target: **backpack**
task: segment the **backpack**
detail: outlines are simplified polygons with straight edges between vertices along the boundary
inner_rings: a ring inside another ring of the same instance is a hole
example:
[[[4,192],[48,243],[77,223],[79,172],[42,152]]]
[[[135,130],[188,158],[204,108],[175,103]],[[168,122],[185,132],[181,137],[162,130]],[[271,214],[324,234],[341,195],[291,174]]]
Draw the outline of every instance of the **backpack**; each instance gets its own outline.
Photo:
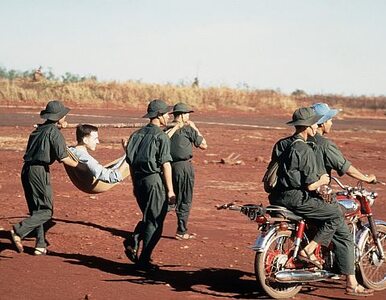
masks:
[[[301,141],[305,142],[301,139],[295,139],[281,154],[281,155],[276,158],[271,160],[267,167],[267,169],[264,175],[262,180],[264,187],[265,192],[268,193],[272,193],[277,183],[278,177],[277,173],[279,168],[280,163],[282,162],[281,159],[286,151],[290,149],[294,143],[299,142],[297,141]]]

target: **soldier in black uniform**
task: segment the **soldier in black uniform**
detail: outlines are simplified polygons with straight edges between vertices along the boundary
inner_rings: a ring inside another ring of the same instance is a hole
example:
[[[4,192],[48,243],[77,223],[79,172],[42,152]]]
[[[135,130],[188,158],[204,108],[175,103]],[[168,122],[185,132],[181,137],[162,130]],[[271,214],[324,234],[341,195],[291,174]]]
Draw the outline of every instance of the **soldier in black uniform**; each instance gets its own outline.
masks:
[[[315,142],[318,146],[316,150],[317,157],[323,158],[318,160],[318,162],[322,162],[328,174],[331,175],[331,171],[335,170],[340,177],[346,174],[356,179],[369,183],[376,182],[375,174],[365,175],[352,165],[351,162],[346,159],[335,143],[325,137],[325,135],[330,133],[333,122],[332,123],[332,118],[340,112],[336,109],[331,109],[326,103],[315,103],[312,107],[318,115],[322,115],[322,118],[317,122],[318,126],[317,133],[309,140]]]
[[[207,142],[193,122],[190,119],[190,115],[193,111],[184,103],[177,103],[173,108],[172,114],[174,115],[174,126],[167,131],[168,135],[171,139],[172,173],[174,190],[176,194],[176,204],[175,209],[177,217],[177,226],[176,239],[183,240],[194,238],[195,235],[188,233],[187,225],[190,211],[192,206],[194,182],[195,176],[191,160],[193,156],[193,145],[196,147],[204,150],[207,149]]]
[[[147,113],[144,117],[150,119],[149,124],[132,134],[129,139],[126,151],[126,160],[130,167],[135,197],[143,215],[142,219],[135,228],[133,235],[124,241],[125,252],[129,259],[136,263],[138,269],[145,270],[155,270],[159,267],[151,263],[151,255],[153,250],[160,239],[162,234],[164,220],[166,216],[168,207],[168,203],[175,203],[175,195],[173,189],[170,160],[172,160],[170,153],[170,140],[166,133],[159,127],[166,126],[169,118],[169,108],[164,101],[156,99],[150,102],[148,106]],[[142,249],[141,254],[138,259],[138,254],[139,245],[142,240]]]
[[[269,198],[271,204],[284,206],[297,214],[310,219],[320,220],[322,223],[317,232],[313,240],[299,253],[298,258],[320,267],[322,266],[320,261],[314,256],[314,251],[319,244],[325,244],[330,242],[338,224],[344,220],[340,210],[324,202],[317,194],[317,189],[321,186],[329,183],[329,176],[326,174],[318,175],[316,159],[313,149],[306,141],[309,136],[313,136],[316,132],[317,127],[316,123],[321,117],[309,108],[300,108],[295,111],[291,121],[287,123],[296,127],[295,133],[291,136],[278,141],[273,148],[272,159],[276,160],[277,156],[284,155],[283,163],[279,164],[278,175],[278,182]]]
[[[341,176],[347,174],[356,179],[370,183],[375,183],[376,179],[375,175],[364,175],[349,162],[343,155],[335,143],[323,136],[331,131],[332,123],[332,119],[339,111],[335,109],[330,109],[328,105],[324,103],[317,103],[312,106],[316,114],[323,116],[317,123],[318,125],[317,133],[308,139],[316,143],[315,153],[317,158],[319,173],[327,172],[330,176],[333,169]],[[334,250],[338,268],[341,273],[347,276],[346,291],[349,295],[365,296],[370,295],[374,292],[358,284],[355,276],[354,261],[354,242],[352,239],[352,235],[346,223],[342,222],[337,228],[332,240],[335,246]],[[333,206],[337,205],[336,200],[333,200]]]
[[[66,126],[65,118],[70,109],[66,107],[60,101],[54,100],[48,103],[45,110],[40,111],[40,116],[47,121],[39,125],[30,135],[24,157],[24,163],[21,174],[21,179],[30,215],[30,216],[19,223],[14,225],[11,234],[12,240],[18,251],[23,253],[22,239],[27,236],[30,232],[35,231],[36,237],[36,245],[34,255],[47,254],[47,244],[45,238],[45,234],[43,225],[52,218],[53,210],[53,204],[49,165],[55,162],[56,160],[72,167],[76,167],[78,163],[72,160],[67,153],[65,140],[59,128]]]

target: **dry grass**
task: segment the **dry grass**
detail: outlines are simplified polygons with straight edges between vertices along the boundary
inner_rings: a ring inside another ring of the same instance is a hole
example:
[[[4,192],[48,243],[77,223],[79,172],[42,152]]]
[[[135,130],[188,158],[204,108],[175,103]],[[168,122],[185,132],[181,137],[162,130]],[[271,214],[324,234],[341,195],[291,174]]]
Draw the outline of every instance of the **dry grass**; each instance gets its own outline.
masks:
[[[352,108],[357,109],[386,110],[386,97],[343,97],[338,95],[290,96],[271,90],[233,89],[226,87],[219,87],[201,88],[186,86],[149,84],[131,81],[123,82],[101,82],[90,80],[72,83],[64,83],[60,81],[54,81],[44,80],[35,82],[28,79],[0,79],[0,102],[4,104],[35,104],[44,105],[48,100],[59,99],[69,103],[86,106],[91,104],[95,107],[126,107],[137,108],[146,106],[149,100],[160,97],[170,103],[175,103],[181,101],[187,103],[196,108],[204,108],[208,110],[216,110],[222,108],[230,108],[245,111],[257,111],[263,109],[268,109],[276,111],[292,111],[297,107],[317,102],[325,102],[346,110]]]
[[[185,102],[196,108],[216,109],[223,108],[236,108],[240,110],[257,110],[262,107],[273,107],[285,109],[291,109],[296,107],[296,103],[291,97],[269,90],[238,90],[225,87],[214,88],[201,88],[186,86],[178,86],[169,84],[165,85],[140,83],[131,81],[122,83],[114,82],[106,82],[86,81],[74,83],[65,83],[57,81],[45,81],[33,82],[29,80],[21,79],[16,79],[12,81],[5,79],[0,79],[0,102],[8,104],[19,103],[32,104],[44,104],[51,99],[60,99],[69,103],[76,103],[80,105],[92,105],[98,107],[115,106],[134,107],[142,107],[147,105],[148,101],[155,98],[161,98],[171,103],[175,103],[180,101]]]

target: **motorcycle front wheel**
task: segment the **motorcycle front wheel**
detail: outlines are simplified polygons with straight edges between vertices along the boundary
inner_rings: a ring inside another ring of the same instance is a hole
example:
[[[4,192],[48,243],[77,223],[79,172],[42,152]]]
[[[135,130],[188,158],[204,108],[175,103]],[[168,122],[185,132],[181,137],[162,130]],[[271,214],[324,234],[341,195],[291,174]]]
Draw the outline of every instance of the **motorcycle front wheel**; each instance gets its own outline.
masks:
[[[296,283],[285,283],[275,282],[273,279],[273,275],[278,271],[284,267],[294,248],[294,242],[290,231],[279,231],[267,242],[266,251],[260,253],[256,253],[255,260],[255,274],[258,286],[269,296],[276,299],[291,298],[295,296],[301,289],[303,285]]]
[[[371,231],[367,231],[365,240],[363,244],[359,245],[359,249],[362,256],[361,257],[359,263],[359,271],[358,269],[359,276],[364,286],[376,290],[384,290],[386,287],[386,263],[385,258],[380,259],[377,253],[378,251],[372,237]],[[379,224],[376,226],[381,245],[385,254],[386,254],[386,226]]]

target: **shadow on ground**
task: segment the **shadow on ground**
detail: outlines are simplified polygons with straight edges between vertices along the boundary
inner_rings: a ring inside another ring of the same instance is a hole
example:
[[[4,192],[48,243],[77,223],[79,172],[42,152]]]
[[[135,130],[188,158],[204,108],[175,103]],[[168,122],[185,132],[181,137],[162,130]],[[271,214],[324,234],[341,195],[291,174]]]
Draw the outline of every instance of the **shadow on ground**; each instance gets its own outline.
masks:
[[[163,285],[168,284],[177,292],[184,292],[189,291],[197,293],[223,297],[236,298],[252,299],[263,295],[256,291],[257,287],[253,274],[239,270],[231,269],[207,268],[195,270],[180,270],[181,266],[164,265],[161,269],[155,272],[147,272],[136,270],[135,265],[128,263],[122,263],[106,259],[101,257],[78,254],[73,254],[54,252],[50,252],[49,255],[63,258],[67,263],[86,266],[90,268],[94,268],[104,272],[124,277],[120,279],[110,279],[105,281],[125,281],[136,284],[146,285],[150,284],[152,285],[159,284]],[[179,270],[172,270],[178,266]]]

